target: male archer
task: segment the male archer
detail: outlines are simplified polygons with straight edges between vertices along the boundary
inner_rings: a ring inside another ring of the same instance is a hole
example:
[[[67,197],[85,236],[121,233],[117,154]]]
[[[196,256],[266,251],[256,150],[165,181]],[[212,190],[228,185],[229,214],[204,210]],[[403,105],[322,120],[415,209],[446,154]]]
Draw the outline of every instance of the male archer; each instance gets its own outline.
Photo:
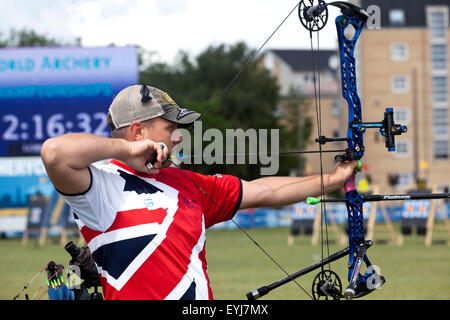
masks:
[[[321,194],[321,177],[317,175],[302,177],[268,177],[247,181],[228,175],[207,176],[170,166],[168,158],[173,148],[182,141],[177,128],[190,125],[201,116],[197,112],[181,108],[164,91],[145,85],[133,85],[122,90],[115,98],[109,108],[108,119],[112,138],[80,133],[70,133],[46,140],[42,147],[41,155],[50,180],[72,209],[81,232],[89,247],[97,267],[105,299],[213,299],[207,271],[205,247],[205,230],[217,223],[231,219],[239,209],[262,207],[278,207],[303,201],[307,196],[317,196]],[[325,194],[340,189],[355,170],[356,161],[339,163],[332,172],[323,176]],[[108,159],[114,159],[102,164],[97,162]]]

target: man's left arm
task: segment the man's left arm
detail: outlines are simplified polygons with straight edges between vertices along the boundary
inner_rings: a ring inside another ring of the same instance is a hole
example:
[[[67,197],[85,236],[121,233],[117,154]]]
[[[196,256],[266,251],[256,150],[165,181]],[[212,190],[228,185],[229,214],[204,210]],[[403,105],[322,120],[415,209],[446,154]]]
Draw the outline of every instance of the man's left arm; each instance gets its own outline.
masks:
[[[275,207],[287,205],[303,201],[308,197],[313,196],[319,196],[322,192],[322,179],[320,175],[314,175],[305,177],[267,177],[261,178],[251,181],[242,181],[242,200],[239,209],[263,207]],[[346,180],[348,180],[354,171],[357,164],[355,160],[348,162],[342,162],[337,165],[332,173],[323,175],[323,183],[325,194],[335,191],[343,187]]]

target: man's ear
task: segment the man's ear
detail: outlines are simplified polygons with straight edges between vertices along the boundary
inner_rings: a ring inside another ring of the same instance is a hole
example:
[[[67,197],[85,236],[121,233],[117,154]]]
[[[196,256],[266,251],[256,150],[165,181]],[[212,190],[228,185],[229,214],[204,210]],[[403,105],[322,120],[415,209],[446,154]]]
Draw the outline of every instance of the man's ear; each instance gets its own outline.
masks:
[[[142,123],[138,122],[134,122],[129,126],[128,133],[129,135],[132,140],[141,140],[143,137],[143,132]]]

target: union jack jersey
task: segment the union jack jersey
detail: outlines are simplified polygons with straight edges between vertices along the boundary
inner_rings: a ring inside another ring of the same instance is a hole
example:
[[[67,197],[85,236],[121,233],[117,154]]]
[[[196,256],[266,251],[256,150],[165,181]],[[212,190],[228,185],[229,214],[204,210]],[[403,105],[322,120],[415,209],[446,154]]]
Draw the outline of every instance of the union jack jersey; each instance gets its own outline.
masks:
[[[113,160],[109,163],[98,165],[90,165],[91,184],[87,191],[82,194],[73,195],[61,194],[72,209],[81,232],[89,247],[99,273],[105,299],[152,299],[156,300],[169,299],[214,299],[208,278],[205,248],[205,230],[214,224],[231,219],[239,207],[242,194],[242,187],[240,179],[227,175],[206,176],[189,171],[171,167],[160,170],[160,174],[152,175],[138,172],[117,161]]]

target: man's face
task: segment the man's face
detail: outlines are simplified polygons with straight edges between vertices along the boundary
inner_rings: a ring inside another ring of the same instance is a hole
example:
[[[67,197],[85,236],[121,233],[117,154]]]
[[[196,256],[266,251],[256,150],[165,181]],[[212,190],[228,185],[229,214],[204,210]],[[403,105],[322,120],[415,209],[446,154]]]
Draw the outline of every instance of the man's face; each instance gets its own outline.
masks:
[[[145,126],[142,126],[143,139],[149,139],[155,142],[160,142],[164,143],[167,147],[170,154],[175,146],[182,141],[182,136],[178,128],[178,124],[164,119],[160,117],[147,121],[141,123]]]

